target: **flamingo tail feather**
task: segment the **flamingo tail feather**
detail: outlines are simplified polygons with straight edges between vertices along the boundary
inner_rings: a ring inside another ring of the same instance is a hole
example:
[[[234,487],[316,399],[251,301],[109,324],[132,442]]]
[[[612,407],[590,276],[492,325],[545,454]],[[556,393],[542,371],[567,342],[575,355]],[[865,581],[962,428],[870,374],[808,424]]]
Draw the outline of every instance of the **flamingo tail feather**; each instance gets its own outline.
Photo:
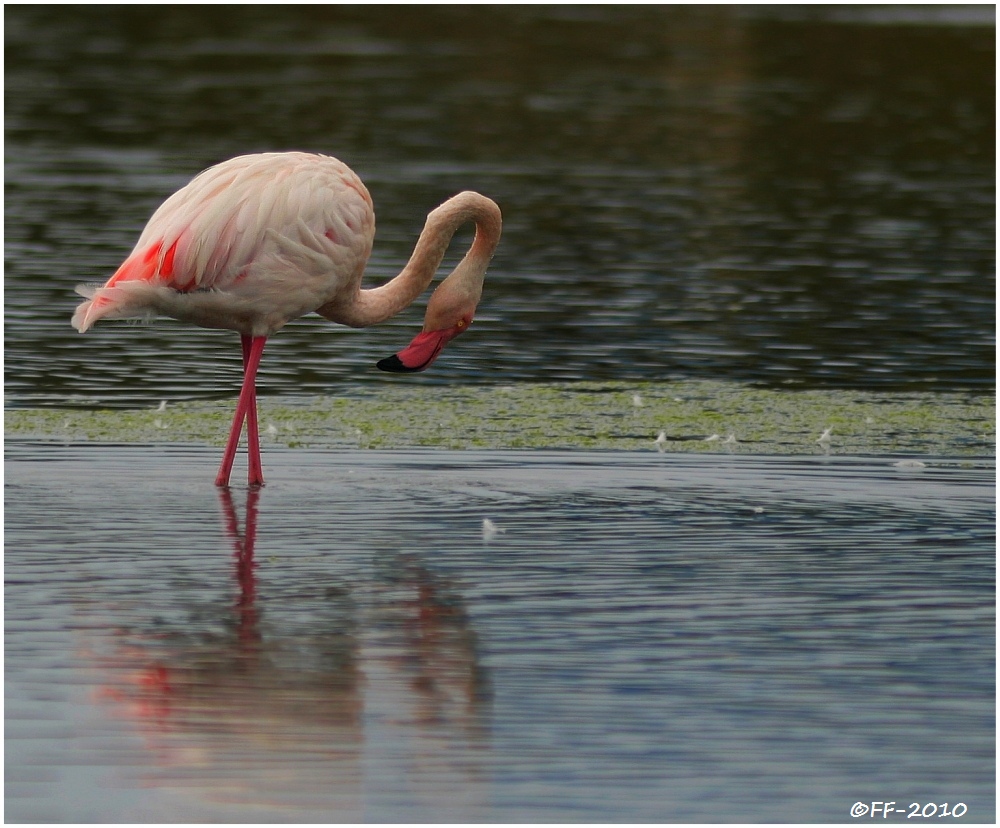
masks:
[[[77,307],[72,318],[71,324],[78,332],[83,333],[101,319],[135,318],[147,320],[156,317],[156,300],[161,292],[169,292],[169,288],[154,285],[140,281],[120,282],[112,287],[96,287],[92,285],[80,285],[75,289],[78,294],[88,299]]]

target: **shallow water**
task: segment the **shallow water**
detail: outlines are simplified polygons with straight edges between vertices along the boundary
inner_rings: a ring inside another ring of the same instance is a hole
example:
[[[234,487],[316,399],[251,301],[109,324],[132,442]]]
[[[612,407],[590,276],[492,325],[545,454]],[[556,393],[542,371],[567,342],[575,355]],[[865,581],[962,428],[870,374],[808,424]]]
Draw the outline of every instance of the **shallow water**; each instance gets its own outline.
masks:
[[[924,467],[898,466],[895,458],[696,457],[645,453],[267,451],[267,487],[221,494],[210,484],[219,450],[177,445],[147,447],[11,442],[6,453],[6,818],[10,821],[378,821],[846,821],[855,801],[966,803],[969,820],[991,822],[994,815],[994,464],[926,458]],[[502,531],[483,537],[486,517]]]
[[[864,459],[589,453],[266,451],[267,488],[221,495],[211,485],[219,450],[183,445],[140,447],[8,441],[6,448],[6,817],[9,821],[658,820],[846,821],[855,801],[964,802],[977,822],[994,816],[994,471],[992,461]],[[475,7],[270,6],[73,6],[5,8],[5,405],[155,407],[161,401],[234,396],[240,377],[236,337],[162,321],[150,326],[108,324],[80,338],[69,326],[76,283],[104,281],[131,248],[152,209],[203,167],[243,152],[302,148],[341,156],[364,177],[376,201],[379,231],[368,277],[373,285],[398,272],[429,209],[459,189],[477,188],[502,204],[506,226],[476,323],[425,376],[387,378],[372,367],[420,327],[420,306],[376,330],[352,331],[306,317],[269,342],[260,377],[261,394],[291,399],[377,385],[706,378],[777,386],[987,392],[995,386],[995,49],[993,8]],[[504,530],[484,539],[484,518]]]
[[[107,323],[82,338],[69,327],[77,283],[104,282],[128,252],[153,208],[203,168],[250,150],[305,149],[337,155],[359,171],[374,195],[379,229],[368,278],[373,285],[399,272],[428,210],[459,189],[479,189],[502,204],[506,227],[475,326],[424,377],[385,378],[373,364],[410,340],[423,314],[417,306],[393,323],[359,333],[311,318],[290,324],[268,347],[261,373],[262,394],[325,394],[346,384],[705,378],[812,387],[986,390],[995,385],[995,11],[991,6],[862,8],[612,7],[307,7],[243,6],[237,15],[215,6],[71,7],[56,16],[44,5],[5,8],[5,380],[8,405],[155,405],[157,401],[230,396],[240,383],[236,337],[162,321],[149,328]]]

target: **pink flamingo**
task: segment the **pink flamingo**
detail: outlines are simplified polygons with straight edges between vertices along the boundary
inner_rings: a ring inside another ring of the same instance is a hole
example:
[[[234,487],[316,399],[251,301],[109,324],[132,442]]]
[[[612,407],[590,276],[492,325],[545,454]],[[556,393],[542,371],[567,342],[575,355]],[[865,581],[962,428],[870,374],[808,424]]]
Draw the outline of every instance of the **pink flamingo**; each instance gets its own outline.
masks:
[[[333,157],[296,152],[244,155],[209,168],[169,198],[153,214],[129,257],[102,287],[81,285],[76,291],[87,299],[77,307],[71,323],[82,334],[101,318],[148,318],[161,314],[204,327],[236,330],[242,337],[244,379],[216,484],[227,487],[244,420],[248,437],[248,481],[251,486],[263,485],[256,403],[255,378],[266,340],[290,321],[314,311],[334,322],[358,328],[379,323],[403,311],[429,286],[458,227],[474,221],[476,230],[471,249],[429,297],[422,331],[406,348],[378,363],[380,369],[393,372],[423,371],[435,360],[445,345],[469,326],[481,295],[485,272],[501,236],[501,212],[493,201],[475,192],[462,192],[430,212],[408,263],[396,277],[378,288],[361,289],[362,276],[373,245],[375,225],[372,199],[359,177],[347,166]]]

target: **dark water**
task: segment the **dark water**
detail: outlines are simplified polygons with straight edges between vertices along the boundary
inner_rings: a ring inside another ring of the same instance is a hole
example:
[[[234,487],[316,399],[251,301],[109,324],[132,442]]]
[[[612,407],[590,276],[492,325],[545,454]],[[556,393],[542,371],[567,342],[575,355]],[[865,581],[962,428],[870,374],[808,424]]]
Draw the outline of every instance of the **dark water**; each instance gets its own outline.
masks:
[[[268,487],[221,494],[211,485],[219,450],[185,446],[95,446],[11,442],[5,447],[6,815],[7,821],[713,821],[847,821],[854,802],[965,803],[968,822],[994,818],[994,465],[927,459],[924,468],[897,468],[890,459],[515,453],[267,452]],[[358,170],[374,196],[379,224],[369,283],[391,278],[407,258],[428,210],[459,189],[477,188],[502,204],[506,227],[475,326],[425,376],[388,378],[373,367],[418,330],[421,306],[376,329],[352,332],[309,317],[290,325],[267,345],[260,393],[300,397],[392,381],[436,384],[695,377],[806,387],[981,391],[995,387],[995,44],[993,7],[751,9],[722,7],[368,7],[276,6],[5,6],[5,405],[125,407],[236,394],[240,371],[236,336],[161,321],[151,326],[106,324],[82,338],[69,327],[76,283],[104,280],[125,256],[154,207],[204,167],[243,152],[300,148],[337,155]],[[484,518],[505,530],[484,540]]]
[[[372,364],[410,339],[423,314],[419,307],[375,331],[349,331],[312,318],[291,325],[270,344],[262,372],[262,394],[329,393],[347,384],[699,377],[807,386],[980,390],[994,386],[995,275],[995,52],[993,7],[755,9],[632,7],[273,7],[235,7],[5,7],[5,314],[7,405],[124,405],[231,395],[238,384],[238,351],[233,334],[194,330],[165,320],[150,328],[111,323],[81,338],[69,326],[76,283],[105,280],[130,249],[153,208],[202,168],[245,151],[304,149],[336,154],[363,175],[375,198],[379,229],[369,275],[372,284],[394,275],[408,256],[426,211],[459,189],[475,188],[495,198],[505,210],[505,232],[475,328],[426,377],[386,380]]]
[[[854,802],[965,803],[966,821],[992,822],[994,815],[994,469],[991,462],[961,464],[930,458],[920,470],[896,466],[891,459],[694,457],[641,454],[270,451],[266,489],[220,494],[211,484],[216,450],[12,443],[6,457],[6,817],[8,821],[762,821],[847,822]],[[485,517],[501,531],[484,539]]]

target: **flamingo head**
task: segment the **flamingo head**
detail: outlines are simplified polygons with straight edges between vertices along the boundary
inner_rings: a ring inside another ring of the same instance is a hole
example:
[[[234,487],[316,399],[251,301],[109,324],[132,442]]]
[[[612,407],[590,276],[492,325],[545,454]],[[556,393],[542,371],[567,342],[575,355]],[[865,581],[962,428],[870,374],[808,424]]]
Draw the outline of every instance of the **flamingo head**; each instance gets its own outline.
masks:
[[[406,373],[423,371],[433,363],[448,342],[468,329],[472,322],[481,295],[485,262],[473,261],[468,257],[434,290],[427,304],[422,331],[408,346],[396,354],[378,362],[377,367],[383,371]]]
[[[433,363],[448,342],[468,329],[473,320],[473,314],[469,312],[464,314],[453,324],[447,327],[429,330],[425,324],[424,330],[414,338],[408,346],[397,353],[378,362],[377,366],[380,370],[396,373],[411,373],[423,371]]]

